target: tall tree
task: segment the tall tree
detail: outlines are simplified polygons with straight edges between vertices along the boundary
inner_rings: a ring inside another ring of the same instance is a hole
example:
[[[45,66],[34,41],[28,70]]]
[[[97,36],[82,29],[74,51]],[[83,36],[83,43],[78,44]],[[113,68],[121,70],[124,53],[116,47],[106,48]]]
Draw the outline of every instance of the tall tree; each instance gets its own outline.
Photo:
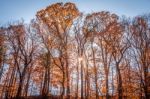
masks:
[[[6,50],[5,41],[6,41],[5,34],[5,29],[4,28],[0,28],[0,82],[3,74],[5,60],[6,55],[4,54],[6,54]]]
[[[133,49],[135,53],[136,59],[138,63],[136,64],[138,64],[138,68],[140,75],[141,83],[141,87],[144,91],[144,95],[145,99],[148,99],[149,97],[148,93],[149,83],[148,79],[149,77],[150,59],[149,61],[150,57],[149,53],[150,51],[150,27],[149,25],[150,17],[147,15],[143,16],[138,16],[135,18],[134,19],[130,27],[132,37],[131,41],[133,48]]]
[[[16,95],[16,98],[18,98],[22,96],[24,82],[27,71],[28,67],[29,69],[31,65],[31,63],[33,60],[35,53],[35,51],[37,47],[36,43],[35,43],[36,41],[34,37],[36,37],[32,32],[27,30],[27,28],[25,28],[25,24],[24,26],[22,23],[20,24],[8,27],[7,34],[8,41],[10,45],[12,56],[14,59],[14,69],[15,67],[19,76],[19,83]]]
[[[37,14],[37,18],[44,24],[46,24],[50,32],[54,34],[56,39],[57,39],[58,49],[60,53],[60,58],[62,70],[64,74],[62,75],[66,76],[67,90],[67,95],[68,99],[70,98],[70,81],[69,72],[68,55],[68,43],[69,31],[71,26],[74,19],[78,16],[79,12],[75,5],[76,4],[71,3],[67,3],[65,4],[61,3],[57,3],[48,7],[44,10],[39,11]],[[62,96],[64,96],[64,88],[63,89]],[[62,85],[64,86],[64,84]],[[65,77],[64,78],[65,80]]]

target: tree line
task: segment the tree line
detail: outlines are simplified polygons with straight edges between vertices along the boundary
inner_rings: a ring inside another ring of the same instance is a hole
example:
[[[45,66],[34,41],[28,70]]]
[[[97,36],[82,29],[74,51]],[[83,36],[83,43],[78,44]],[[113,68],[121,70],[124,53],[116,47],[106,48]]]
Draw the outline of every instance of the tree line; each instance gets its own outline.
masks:
[[[30,96],[41,96],[45,99],[51,96],[58,96],[62,99],[97,99],[101,98],[112,99],[116,98],[121,99],[150,99],[150,14],[139,15],[133,18],[130,18],[125,16],[121,17],[114,13],[106,11],[95,12],[88,14],[81,13],[74,3],[69,2],[64,4],[60,3],[53,4],[41,10],[36,13],[36,18],[32,20],[29,24],[26,24],[21,21],[15,22],[6,26],[1,26],[0,29],[0,97],[5,99],[12,98],[20,99],[20,97],[26,98]]]

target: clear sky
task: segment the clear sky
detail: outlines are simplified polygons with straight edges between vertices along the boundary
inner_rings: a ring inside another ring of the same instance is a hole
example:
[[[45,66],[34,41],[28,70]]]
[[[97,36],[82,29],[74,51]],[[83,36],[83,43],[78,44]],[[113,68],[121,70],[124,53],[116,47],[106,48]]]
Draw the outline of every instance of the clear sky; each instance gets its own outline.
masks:
[[[122,15],[130,16],[132,17],[141,14],[150,12],[150,0],[0,0],[0,25],[5,24],[8,22],[16,20],[23,18],[27,24],[30,20],[30,19],[34,18],[37,11],[41,9],[46,7],[47,6],[57,2],[71,2],[75,3],[79,10],[82,12],[88,13],[97,11],[101,11],[105,10],[106,11],[110,11],[115,13],[121,16]]]

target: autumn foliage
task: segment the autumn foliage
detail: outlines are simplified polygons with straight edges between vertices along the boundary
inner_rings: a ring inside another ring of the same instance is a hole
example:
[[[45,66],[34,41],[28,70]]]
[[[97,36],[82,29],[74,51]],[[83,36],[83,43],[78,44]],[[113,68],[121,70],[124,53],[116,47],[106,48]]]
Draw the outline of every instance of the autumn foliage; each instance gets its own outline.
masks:
[[[150,99],[150,15],[148,14],[137,16],[133,18],[121,17],[113,13],[107,11],[103,11],[86,14],[80,12],[74,3],[69,2],[64,4],[60,3],[53,4],[41,10],[36,13],[36,18],[32,20],[29,24],[25,24],[21,21],[19,21],[14,24],[8,24],[8,27],[0,27],[0,97],[6,99],[34,98],[47,99],[99,99],[103,98],[108,99]]]

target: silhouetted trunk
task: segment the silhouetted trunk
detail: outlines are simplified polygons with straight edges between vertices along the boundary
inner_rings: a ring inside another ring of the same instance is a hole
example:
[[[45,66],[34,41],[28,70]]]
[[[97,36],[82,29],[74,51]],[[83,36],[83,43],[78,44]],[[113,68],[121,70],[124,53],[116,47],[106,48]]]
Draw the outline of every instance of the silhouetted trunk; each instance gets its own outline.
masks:
[[[97,75],[96,73],[95,78],[96,90],[96,99],[100,98],[99,97],[98,92],[98,86],[97,79]]]
[[[61,98],[64,99],[65,89],[65,73],[63,71],[63,76],[62,85],[62,89]]]
[[[114,92],[114,79],[113,74],[114,76],[113,69],[112,67],[112,85],[111,83],[112,87],[112,91],[111,95],[113,98]]]
[[[44,82],[42,90],[42,94],[43,98],[47,98],[46,99],[48,98],[49,90],[50,76],[50,52],[49,49],[47,54],[46,52],[46,58],[45,71]]]
[[[31,73],[30,70],[27,78],[27,82],[25,88],[25,97],[29,96],[28,95],[28,91],[30,78]]]
[[[108,90],[109,92],[108,83],[108,73],[106,73],[106,99],[109,99],[109,95]],[[107,72],[108,72],[108,71],[107,70]]]
[[[89,93],[90,85],[89,81],[90,83],[89,78],[89,73],[87,79],[87,86],[86,84],[87,88],[86,92],[87,90],[86,95],[86,99],[89,99]]]
[[[66,58],[66,74],[67,86],[67,99],[70,99],[70,78],[69,73],[68,60]],[[67,57],[68,57],[68,56],[67,55]]]
[[[18,91],[17,89],[16,99],[20,99],[22,91],[23,81],[23,79],[21,77],[19,84]]]
[[[83,82],[83,61],[81,59],[81,99],[84,99],[84,95]]]
[[[122,79],[119,67],[119,64],[117,62],[116,66],[118,78],[118,89],[117,87],[118,91],[118,99],[122,99],[123,97],[122,84]]]
[[[44,82],[42,90],[42,94],[43,98],[47,98],[48,94],[48,88],[49,90],[48,85],[49,82],[47,81],[48,79],[48,71],[47,70],[45,71]]]
[[[25,76],[27,67],[28,67],[27,58],[24,58],[27,60],[25,60],[23,72],[20,74],[20,78],[19,85],[16,96],[17,99],[19,99],[19,96],[20,98],[22,94],[22,90]]]
[[[79,65],[79,60],[78,62],[76,70],[77,68],[77,76],[76,85],[77,83],[76,90],[76,94],[75,99],[78,99],[78,95],[79,83],[78,85],[79,81],[79,67],[78,69]]]
[[[150,98],[149,95],[148,90],[149,80],[148,82],[149,79],[147,75],[148,75],[148,70],[149,69],[145,68],[144,73],[144,80],[145,84],[144,85],[144,89],[145,99],[149,99]],[[143,65],[143,67],[144,67],[144,66]]]

